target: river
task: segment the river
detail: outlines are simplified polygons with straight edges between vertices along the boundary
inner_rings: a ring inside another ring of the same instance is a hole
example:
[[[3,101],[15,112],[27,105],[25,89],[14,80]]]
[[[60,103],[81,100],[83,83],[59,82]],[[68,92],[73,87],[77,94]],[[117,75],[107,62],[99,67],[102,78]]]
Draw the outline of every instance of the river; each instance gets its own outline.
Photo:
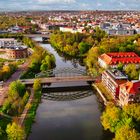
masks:
[[[101,106],[95,94],[96,92],[90,89],[87,92],[93,93],[93,95],[83,98],[75,100],[65,101],[57,101],[47,100],[42,98],[42,100],[37,110],[36,119],[35,117],[35,122],[32,126],[31,134],[30,135],[28,139],[31,140],[111,140],[111,138],[110,133],[104,131],[102,127],[100,122],[101,110],[100,108]],[[84,68],[84,67],[80,65],[78,61],[74,60],[69,60],[65,59],[65,57],[60,56],[54,48],[52,48],[50,44],[41,44],[41,47],[42,46],[48,50],[53,54],[55,55],[56,61],[56,67],[59,68],[63,67],[80,68]],[[62,86],[60,87],[67,86],[65,82],[60,84],[52,84],[51,87],[58,86]],[[80,85],[85,85],[88,83],[77,83]],[[75,85],[75,83],[67,83],[70,85]],[[85,91],[87,90],[86,88]],[[73,92],[75,91],[70,91]]]

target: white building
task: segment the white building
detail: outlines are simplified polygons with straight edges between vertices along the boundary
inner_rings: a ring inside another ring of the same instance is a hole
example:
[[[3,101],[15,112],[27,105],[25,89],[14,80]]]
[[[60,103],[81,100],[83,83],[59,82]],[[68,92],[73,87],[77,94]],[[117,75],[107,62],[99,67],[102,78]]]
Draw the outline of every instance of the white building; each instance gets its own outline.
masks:
[[[83,29],[84,28],[78,28],[66,27],[60,27],[60,31],[65,32],[78,33],[76,32],[82,33]]]
[[[16,46],[18,45],[17,40],[16,40],[13,38],[1,38],[0,41],[0,48],[10,47],[13,46],[11,47]]]

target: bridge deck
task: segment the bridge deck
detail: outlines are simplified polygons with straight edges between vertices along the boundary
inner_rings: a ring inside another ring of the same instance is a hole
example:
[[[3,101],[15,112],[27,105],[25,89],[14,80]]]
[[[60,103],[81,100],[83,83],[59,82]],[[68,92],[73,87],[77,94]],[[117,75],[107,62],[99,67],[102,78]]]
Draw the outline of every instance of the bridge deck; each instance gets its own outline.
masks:
[[[50,38],[50,34],[24,34],[24,36],[31,37],[32,38],[37,37],[41,37]]]
[[[93,81],[95,81],[95,79],[89,76],[76,76],[72,77],[52,77],[44,78],[40,78],[41,82],[41,84],[49,83],[53,83],[68,82],[73,82],[84,81],[88,82]],[[20,81],[26,85],[32,85],[33,84],[35,79],[24,79]]]

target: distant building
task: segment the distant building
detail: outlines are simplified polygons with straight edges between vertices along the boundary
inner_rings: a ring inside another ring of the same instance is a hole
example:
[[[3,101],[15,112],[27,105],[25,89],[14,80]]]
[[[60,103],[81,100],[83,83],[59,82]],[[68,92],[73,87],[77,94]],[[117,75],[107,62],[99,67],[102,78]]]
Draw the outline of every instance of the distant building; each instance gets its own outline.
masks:
[[[110,69],[112,70],[107,70],[102,73],[102,82],[107,89],[112,95],[112,97],[115,98],[113,99],[118,98],[119,94],[120,85],[126,82],[128,78],[128,77],[118,70],[116,69]]]
[[[137,65],[138,67],[140,64],[140,58],[136,53],[132,52],[116,52],[118,53],[114,52],[116,53],[105,53],[98,57],[98,62],[101,67],[105,68],[105,69],[109,67],[116,68],[119,63],[121,63],[125,65],[127,65],[133,63]]]
[[[17,40],[16,40],[13,38],[1,38],[0,41],[0,48],[5,48],[6,46],[6,48],[17,45]]]
[[[11,27],[7,30],[12,33],[17,33],[22,32],[22,28],[17,25]]]
[[[121,105],[123,106],[128,104],[131,103],[139,103],[140,101],[140,81],[129,81],[121,85],[120,86],[119,100]]]
[[[65,32],[78,33],[76,32],[82,33],[83,32],[83,28],[79,28],[67,27],[60,27],[60,31]]]

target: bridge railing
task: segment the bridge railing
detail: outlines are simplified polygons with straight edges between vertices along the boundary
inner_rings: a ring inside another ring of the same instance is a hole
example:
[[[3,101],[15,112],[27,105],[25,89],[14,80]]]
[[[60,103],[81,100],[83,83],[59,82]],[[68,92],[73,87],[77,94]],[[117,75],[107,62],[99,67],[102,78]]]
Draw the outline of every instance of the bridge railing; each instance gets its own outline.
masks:
[[[63,68],[58,68],[49,70],[36,74],[35,77],[58,77],[56,76],[62,77],[60,76],[64,77],[70,76],[74,77],[72,76],[83,75],[88,75],[87,71],[86,70],[86,69],[73,68],[65,67]]]

